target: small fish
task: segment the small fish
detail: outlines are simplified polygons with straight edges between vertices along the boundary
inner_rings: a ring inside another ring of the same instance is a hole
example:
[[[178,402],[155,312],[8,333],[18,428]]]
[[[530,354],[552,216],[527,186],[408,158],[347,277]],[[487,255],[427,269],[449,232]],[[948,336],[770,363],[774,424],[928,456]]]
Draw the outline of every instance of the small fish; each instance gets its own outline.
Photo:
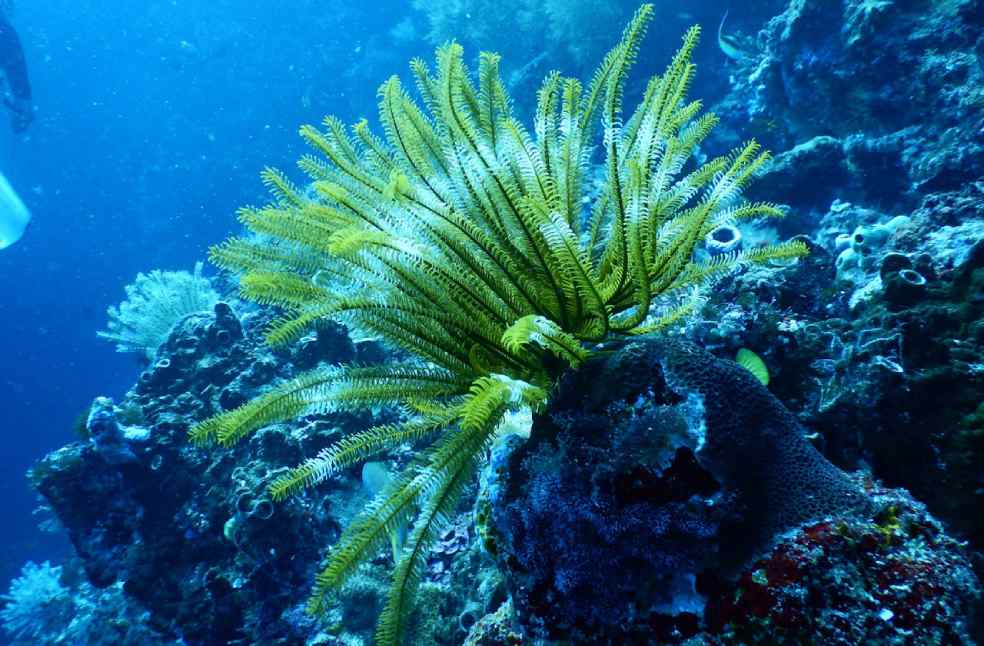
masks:
[[[368,493],[372,496],[377,496],[391,481],[392,477],[386,465],[381,462],[367,462],[363,465],[362,474],[362,481]]]
[[[746,348],[742,348],[738,350],[735,360],[737,363],[747,370],[761,382],[765,387],[770,383],[770,377],[768,369],[763,360],[754,352]]]
[[[0,250],[7,248],[20,239],[31,220],[31,215],[29,211],[3,174],[0,172]]]
[[[719,25],[717,37],[719,47],[724,54],[733,60],[737,61],[741,61],[754,56],[754,46],[748,38],[744,38],[734,34],[726,34],[722,31],[730,10],[727,9]]]
[[[370,461],[363,464],[362,475],[363,485],[371,496],[376,497],[392,482],[392,476],[385,463]],[[405,523],[390,531],[389,535],[394,563],[398,563],[399,559],[407,533],[407,527]]]

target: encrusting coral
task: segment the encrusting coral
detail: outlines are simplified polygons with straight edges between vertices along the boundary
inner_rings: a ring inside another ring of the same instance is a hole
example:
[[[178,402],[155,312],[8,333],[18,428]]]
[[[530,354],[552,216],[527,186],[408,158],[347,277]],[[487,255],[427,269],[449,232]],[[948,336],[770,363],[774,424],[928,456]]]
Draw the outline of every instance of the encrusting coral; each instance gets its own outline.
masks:
[[[746,249],[695,262],[694,251],[713,228],[747,219],[782,215],[773,204],[743,202],[740,192],[769,159],[754,142],[700,165],[690,160],[717,120],[684,98],[696,67],[689,61],[700,31],[692,27],[665,73],[651,79],[635,112],[623,116],[623,87],[654,9],[644,4],[587,85],[552,72],[540,88],[532,132],[514,118],[495,54],[481,53],[475,85],[456,42],[438,48],[436,74],[418,59],[411,66],[425,109],[418,106],[394,75],[380,87],[380,118],[386,137],[374,135],[363,120],[348,131],[336,118],[325,118],[323,130],[304,125],[300,134],[321,156],[304,156],[298,164],[313,181],[313,195],[303,193],[276,170],[263,173],[275,202],[239,213],[244,225],[262,237],[234,238],[211,250],[214,263],[240,274],[243,297],[282,308],[284,315],[267,332],[271,344],[287,343],[323,320],[341,322],[358,334],[374,335],[405,351],[410,358],[384,365],[321,367],[286,382],[250,402],[199,423],[189,433],[194,443],[229,446],[270,423],[307,414],[394,404],[405,414],[404,422],[375,427],[348,436],[273,482],[270,493],[277,501],[391,447],[410,442],[430,442],[342,533],[317,580],[308,610],[322,612],[327,594],[339,588],[360,564],[389,544],[392,531],[410,522],[377,631],[378,644],[398,643],[405,632],[413,593],[430,547],[447,525],[463,491],[478,471],[507,411],[542,408],[562,371],[579,365],[592,354],[592,345],[613,337],[659,332],[692,311],[699,287],[746,264],[798,258],[807,252],[802,242]],[[603,191],[589,206],[584,186],[598,127],[606,171]]]

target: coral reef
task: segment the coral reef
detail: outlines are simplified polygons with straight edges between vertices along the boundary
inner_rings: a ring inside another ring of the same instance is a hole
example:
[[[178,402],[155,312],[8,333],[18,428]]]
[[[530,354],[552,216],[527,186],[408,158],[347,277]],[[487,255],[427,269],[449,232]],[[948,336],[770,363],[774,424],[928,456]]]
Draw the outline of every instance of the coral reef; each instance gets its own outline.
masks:
[[[890,486],[905,487],[977,550],[984,546],[981,523],[965,510],[980,506],[981,477],[971,466],[981,461],[979,404],[982,399],[979,282],[980,244],[984,237],[984,170],[981,36],[984,6],[976,0],[924,4],[903,0],[825,2],[793,2],[760,33],[761,54],[736,66],[734,89],[717,111],[769,125],[758,134],[781,151],[760,186],[791,208],[789,217],[777,224],[782,234],[811,234],[811,271],[749,272],[712,294],[706,322],[696,324],[694,333],[714,350],[728,355],[744,344],[763,355],[774,377],[772,389],[815,433],[814,438],[839,465],[868,467]]]
[[[175,328],[124,403],[115,409],[107,400],[97,400],[89,417],[90,442],[73,444],[49,455],[32,469],[31,478],[67,530],[90,582],[102,588],[122,581],[124,592],[150,610],[150,621],[163,636],[194,641],[235,640],[249,634],[258,639],[284,639],[297,634],[295,625],[273,619],[299,601],[298,592],[317,560],[321,537],[337,532],[338,520],[329,513],[330,501],[313,510],[299,503],[274,509],[270,501],[253,495],[270,476],[262,458],[299,457],[302,439],[276,428],[258,436],[238,468],[228,460],[212,462],[187,445],[185,439],[190,417],[210,412],[213,397],[244,401],[285,371],[296,370],[293,359],[305,362],[308,343],[294,347],[293,354],[275,357],[254,338],[246,337],[239,321],[225,303],[218,303],[212,312],[187,317]],[[353,346],[339,330],[324,329],[319,347],[327,351],[316,360],[354,358]],[[119,415],[135,407],[146,438],[139,440],[120,430]],[[339,420],[317,422],[305,442],[316,442],[336,431]],[[204,472],[227,478],[229,485],[219,489],[214,478],[189,477]],[[116,437],[110,460],[101,437]],[[262,326],[265,319],[254,319],[252,324]]]
[[[531,637],[590,643],[628,643],[654,633],[670,644],[700,632],[726,643],[752,643],[785,633],[792,644],[827,635],[858,643],[875,638],[897,638],[908,633],[967,644],[966,623],[980,589],[964,550],[906,494],[879,489],[861,476],[848,476],[826,461],[806,439],[804,429],[750,373],[684,342],[646,339],[619,348],[564,381],[552,405],[535,419],[529,442],[512,439],[498,448],[485,489],[492,523],[487,535],[508,583],[518,622]],[[783,579],[762,581],[760,571],[784,566]],[[910,570],[915,593],[892,587]],[[896,620],[880,619],[869,599],[875,598]],[[825,595],[830,603],[803,603]],[[853,591],[834,599],[833,589]]]
[[[241,295],[257,303],[278,306],[284,313],[266,333],[271,346],[287,344],[312,327],[329,321],[344,324],[356,334],[375,335],[407,355],[405,360],[369,366],[346,364],[312,369],[245,403],[198,422],[188,434],[197,445],[231,447],[271,425],[306,414],[393,407],[405,418],[348,435],[267,485],[275,502],[287,498],[381,452],[408,442],[428,444],[342,533],[315,582],[307,610],[322,614],[328,600],[384,542],[401,545],[375,639],[382,645],[402,642],[429,551],[454,515],[464,491],[475,478],[508,413],[545,406],[559,374],[591,357],[591,346],[610,338],[656,333],[668,329],[693,310],[701,288],[744,266],[796,260],[808,251],[801,240],[736,248],[707,259],[694,254],[709,234],[742,221],[783,216],[771,202],[746,202],[741,193],[770,159],[753,140],[727,154],[704,161],[693,157],[718,120],[686,96],[696,70],[691,60],[701,29],[692,26],[663,75],[650,77],[644,96],[629,114],[623,107],[626,80],[637,57],[655,8],[642,5],[588,83],[551,73],[543,81],[531,130],[517,119],[499,71],[499,55],[482,52],[475,74],[465,66],[462,47],[454,42],[438,48],[434,73],[419,59],[410,64],[423,101],[418,105],[394,75],[379,90],[384,138],[373,136],[364,120],[348,131],[336,117],[325,118],[324,129],[302,126],[301,135],[320,156],[302,158],[299,165],[313,185],[313,194],[301,191],[277,170],[262,173],[274,200],[264,208],[243,208],[240,219],[260,238],[235,237],[213,248],[211,257],[219,266],[240,274]],[[595,142],[604,148],[604,179],[593,203],[582,187]]]
[[[773,270],[765,281],[756,271],[736,277],[713,294],[709,307],[717,316],[696,324],[693,333],[707,346],[728,357],[744,345],[763,355],[774,377],[771,388],[811,428],[819,432],[829,454],[842,465],[867,465],[891,486],[903,486],[978,545],[984,536],[977,518],[962,511],[979,504],[980,476],[969,467],[981,459],[979,408],[983,386],[981,363],[982,352],[980,278],[984,241],[984,185],[977,181],[956,192],[932,194],[905,217],[906,226],[880,243],[874,252],[862,255],[849,280],[833,258],[853,251],[851,246],[841,248],[836,235],[848,222],[863,233],[891,220],[877,211],[839,203],[823,218],[820,233],[827,248],[811,242],[811,255],[802,267]],[[940,228],[965,232],[944,238]]]
[[[767,144],[792,156],[776,167],[777,180],[790,189],[784,202],[806,208],[827,206],[834,197],[882,206],[914,206],[925,193],[959,189],[984,174],[984,157],[980,135],[984,122],[984,75],[979,54],[984,11],[979,0],[958,0],[926,4],[909,0],[847,0],[843,2],[791,1],[785,11],[771,20],[758,38],[764,48],[759,56],[743,63],[735,74],[736,88],[716,110],[737,123],[748,120],[768,126],[756,134]]]
[[[190,420],[207,415],[222,401],[231,406],[253,397],[274,383],[315,365],[378,358],[380,351],[374,343],[352,343],[340,327],[325,326],[286,349],[273,352],[261,336],[272,314],[254,309],[240,320],[225,303],[217,303],[213,312],[190,315],[174,328],[152,363],[119,405],[98,397],[88,417],[88,440],[56,450],[33,467],[30,478],[69,535],[91,588],[85,593],[90,599],[114,589],[148,614],[142,622],[162,640],[208,643],[242,640],[252,643],[300,644],[320,633],[325,643],[356,644],[367,641],[385,594],[389,557],[379,556],[352,579],[340,603],[332,606],[321,627],[302,612],[309,584],[326,542],[331,542],[365,499],[357,472],[336,478],[316,496],[303,496],[275,505],[263,491],[280,473],[276,466],[316,452],[344,434],[389,418],[344,414],[314,415],[265,429],[233,453],[210,456],[195,449],[185,441]],[[471,624],[460,618],[469,606],[476,619],[504,597],[490,560],[461,533],[440,539],[428,564],[426,583],[442,600],[411,619],[422,643],[460,644]],[[483,587],[471,587],[479,579],[489,580]]]
[[[213,249],[213,259],[240,274],[250,304],[222,302],[200,271],[140,275],[103,334],[149,361],[124,397],[97,398],[81,420],[79,440],[39,460],[29,475],[77,553],[62,566],[28,565],[5,598],[0,620],[15,643],[231,643],[360,645],[372,642],[377,617],[394,604],[392,573],[419,586],[414,607],[390,613],[410,644],[497,646],[548,641],[681,644],[970,644],[984,640],[980,583],[984,569],[984,475],[984,89],[984,4],[979,0],[792,0],[727,67],[734,88],[715,108],[724,123],[711,133],[700,119],[651,140],[671,172],[665,189],[691,200],[692,180],[713,189],[728,170],[703,150],[743,140],[749,120],[756,136],[780,152],[746,197],[775,200],[742,217],[736,193],[696,228],[692,209],[672,204],[660,242],[681,243],[669,288],[714,275],[715,287],[686,300],[645,293],[634,276],[662,276],[638,259],[636,217],[617,220],[616,204],[630,205],[651,178],[637,162],[594,164],[575,82],[551,75],[534,102],[507,103],[504,88],[527,89],[548,62],[562,59],[575,69],[598,53],[600,42],[570,36],[623,18],[623,2],[590,14],[587,3],[417,2],[440,42],[452,35],[481,48],[509,29],[518,67],[499,79],[496,57],[484,56],[473,82],[455,45],[442,48],[436,75],[414,65],[427,110],[418,109],[396,79],[383,85],[385,139],[333,120],[303,134],[331,163],[303,158],[315,182],[301,190],[273,171],[264,174],[276,203],[241,214],[255,232]],[[312,375],[363,379],[353,388],[318,383],[254,425],[221,427],[212,437],[228,450],[204,452],[186,439],[199,421],[272,401]],[[583,88],[607,112],[606,161],[664,112],[618,119],[622,79]],[[310,583],[368,527],[375,533],[346,564],[338,594],[318,598],[319,618],[308,616]],[[361,511],[376,493],[409,500],[387,521],[365,524]],[[637,331],[680,323],[679,337],[593,335],[599,321]],[[421,348],[425,361],[455,364],[426,387],[406,376]],[[795,260],[737,261],[791,236]],[[689,50],[671,65],[663,90],[687,89]],[[401,487],[412,481],[429,494],[451,482],[456,506]],[[447,216],[466,208],[484,215],[490,226],[474,228]],[[679,127],[698,110],[677,101],[667,113]],[[740,352],[756,355],[759,378],[729,360]],[[481,438],[429,451],[420,439]],[[363,479],[354,462],[371,454],[380,473]],[[590,289],[613,297],[591,318]],[[426,469],[436,452],[469,458]],[[527,134],[512,116],[536,112],[533,131]],[[394,134],[412,138],[405,155],[392,154]],[[608,62],[617,67],[635,57],[630,45]],[[368,233],[350,214],[379,218]],[[410,13],[399,30],[411,40],[416,19]],[[558,153],[576,161],[569,171],[557,172]],[[478,488],[449,472],[480,475]],[[394,224],[413,216],[413,236]],[[184,289],[202,299],[180,306]],[[447,114],[468,117],[456,130]]]
[[[873,512],[866,517],[824,521],[804,526],[782,538],[738,576],[736,583],[722,584],[711,577],[698,581],[698,588],[709,596],[705,617],[708,644],[784,643],[793,644],[975,644],[968,632],[969,619],[982,590],[972,569],[964,546],[944,533],[939,523],[926,513],[925,508],[900,490],[887,490],[868,484]],[[678,621],[658,624],[654,632],[673,644],[673,635],[685,634],[685,625]]]
[[[980,330],[982,317],[981,274],[984,263],[984,185],[979,180],[956,190],[927,195],[918,207],[905,213],[905,225],[860,258],[852,279],[839,281],[835,257],[851,249],[850,231],[876,229],[893,218],[875,209],[837,202],[823,218],[817,235],[822,244],[811,243],[811,255],[802,268],[761,270],[734,277],[735,284],[725,284],[713,294],[708,308],[716,317],[696,324],[692,333],[715,351],[728,356],[744,345],[763,355],[773,376],[771,388],[813,432],[812,438],[837,464],[870,469],[875,477],[894,487],[905,487],[977,552],[984,544],[984,527],[977,515],[966,512],[979,506],[983,482],[978,467],[983,457],[980,405],[984,391],[981,362],[984,351]],[[980,558],[973,561],[980,576]]]

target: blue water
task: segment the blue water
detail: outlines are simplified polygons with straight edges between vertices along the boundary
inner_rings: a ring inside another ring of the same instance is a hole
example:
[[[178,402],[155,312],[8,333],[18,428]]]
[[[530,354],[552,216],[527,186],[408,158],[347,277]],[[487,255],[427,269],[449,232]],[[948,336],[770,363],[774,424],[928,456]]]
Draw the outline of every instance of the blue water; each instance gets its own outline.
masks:
[[[244,3],[232,0],[146,3],[59,0],[21,4],[12,18],[24,44],[38,112],[34,125],[22,136],[14,136],[0,120],[0,167],[31,209],[35,219],[23,240],[0,254],[0,336],[3,340],[0,380],[0,414],[4,438],[0,496],[4,500],[0,560],[0,589],[25,559],[58,558],[63,543],[39,532],[30,513],[38,504],[23,475],[31,462],[73,439],[72,422],[97,394],[120,396],[133,382],[140,368],[132,355],[118,354],[94,333],[105,326],[105,308],[122,300],[124,287],[139,270],[189,268],[234,227],[236,206],[263,198],[256,173],[266,164],[288,166],[299,153],[296,126],[317,119],[329,108],[349,120],[373,107],[375,81],[338,77],[346,68],[366,66],[369,55],[384,69],[401,69],[406,64],[370,42],[393,20],[382,7],[358,3],[328,13],[321,2]]]
[[[31,512],[38,504],[23,475],[32,462],[73,439],[73,420],[97,395],[122,396],[140,371],[134,356],[118,354],[94,333],[105,326],[105,308],[122,300],[124,288],[140,270],[191,268],[207,249],[235,229],[235,208],[264,199],[257,174],[264,165],[290,167],[301,151],[295,129],[330,112],[349,122],[375,113],[375,89],[390,73],[404,73],[410,56],[429,56],[432,46],[421,37],[395,44],[389,30],[413,13],[406,3],[327,2],[298,0],[262,3],[237,0],[126,2],[54,0],[19,4],[12,19],[24,43],[38,114],[27,133],[13,136],[0,116],[0,167],[34,213],[34,222],[22,241],[0,253],[0,428],[4,436],[0,494],[4,502],[0,540],[0,590],[25,560],[61,560],[67,549],[64,539],[41,533]],[[701,21],[708,33],[697,59],[702,68],[698,93],[711,102],[726,88],[727,70],[712,37],[726,3],[708,1],[679,12],[680,3],[665,3],[666,14],[656,25],[670,36],[652,39],[637,72],[641,77],[663,66],[687,23]],[[508,34],[496,43],[465,43],[502,50],[505,69],[526,61],[510,62]]]

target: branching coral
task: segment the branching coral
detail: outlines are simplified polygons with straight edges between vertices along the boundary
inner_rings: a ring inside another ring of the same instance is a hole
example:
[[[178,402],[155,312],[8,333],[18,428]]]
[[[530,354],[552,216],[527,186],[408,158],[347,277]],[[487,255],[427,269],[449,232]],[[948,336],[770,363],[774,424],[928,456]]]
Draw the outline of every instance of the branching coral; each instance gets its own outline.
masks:
[[[300,133],[318,154],[303,157],[298,164],[314,181],[315,198],[307,198],[278,171],[266,170],[263,177],[275,197],[272,205],[241,210],[241,219],[252,231],[291,243],[279,249],[254,239],[234,238],[211,251],[216,264],[240,273],[243,297],[282,308],[286,314],[267,331],[270,343],[286,343],[320,321],[333,320],[396,345],[414,357],[401,363],[375,366],[335,366],[301,375],[243,406],[201,422],[190,431],[195,443],[231,445],[270,423],[300,415],[394,403],[407,414],[404,422],[361,431],[322,451],[273,483],[271,495],[279,500],[392,446],[410,442],[430,442],[342,534],[317,581],[308,609],[316,613],[362,562],[388,544],[391,532],[410,522],[376,634],[379,644],[397,643],[405,630],[413,593],[430,547],[447,523],[465,486],[471,482],[507,411],[542,407],[562,370],[580,365],[596,344],[612,336],[651,333],[673,324],[693,309],[692,290],[744,264],[799,257],[807,251],[801,242],[758,248],[695,262],[693,252],[712,228],[744,219],[782,214],[773,204],[742,202],[740,192],[769,158],[754,142],[700,165],[689,161],[717,120],[684,98],[696,67],[689,61],[700,31],[692,28],[664,75],[652,78],[635,112],[623,115],[623,86],[653,12],[645,4],[587,85],[552,72],[540,87],[532,132],[513,117],[511,100],[498,73],[499,56],[483,52],[474,80],[456,42],[438,48],[435,72],[418,59],[411,66],[424,107],[419,107],[395,75],[379,91],[384,138],[371,133],[364,120],[349,131],[335,118],[326,118],[323,130],[304,125]],[[607,181],[595,203],[585,206],[585,177],[599,126]],[[309,254],[295,255],[297,246],[319,253],[321,265],[312,268]]]
[[[107,330],[98,332],[98,336],[114,341],[118,352],[138,352],[151,359],[165,340],[174,324],[188,314],[211,309],[219,299],[218,293],[212,289],[210,281],[202,275],[202,262],[195,265],[194,272],[153,270],[148,274],[138,273],[135,282],[125,287],[127,298],[117,307],[109,307],[107,311],[108,317]]]

